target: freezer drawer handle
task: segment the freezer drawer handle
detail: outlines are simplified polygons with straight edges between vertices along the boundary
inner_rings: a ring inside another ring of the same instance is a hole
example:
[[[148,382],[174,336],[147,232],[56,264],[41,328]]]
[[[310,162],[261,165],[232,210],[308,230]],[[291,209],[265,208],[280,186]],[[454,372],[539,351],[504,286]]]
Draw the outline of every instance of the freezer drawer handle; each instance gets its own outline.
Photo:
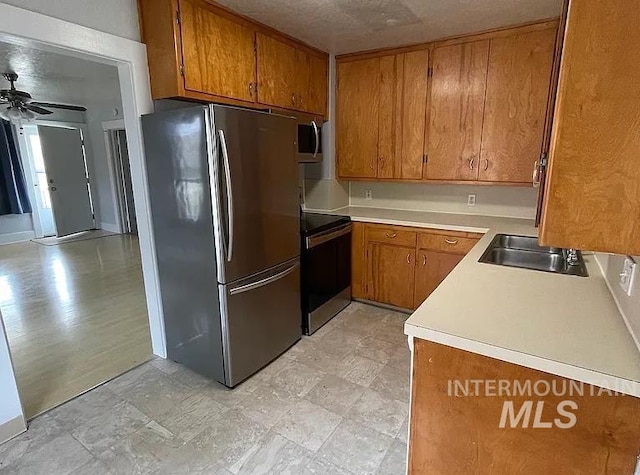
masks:
[[[235,288],[230,290],[230,295],[234,295],[250,291],[270,284],[285,277],[295,271],[299,266],[298,262],[291,267],[279,273],[265,279],[259,281]]]
[[[227,146],[224,131],[219,129],[219,134],[224,161],[225,183],[227,192],[228,222],[228,244],[227,261],[231,263],[233,255],[234,233],[234,220],[233,197],[233,193],[231,181],[230,165]]]

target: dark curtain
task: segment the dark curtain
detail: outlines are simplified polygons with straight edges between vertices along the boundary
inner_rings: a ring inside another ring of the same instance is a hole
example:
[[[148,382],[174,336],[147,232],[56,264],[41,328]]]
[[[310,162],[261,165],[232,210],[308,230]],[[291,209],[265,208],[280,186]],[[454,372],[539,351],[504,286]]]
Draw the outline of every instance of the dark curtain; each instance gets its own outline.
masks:
[[[32,210],[27,191],[24,173],[21,164],[15,135],[12,127],[10,123],[4,120],[0,120],[1,124],[0,131],[0,215],[30,213]]]

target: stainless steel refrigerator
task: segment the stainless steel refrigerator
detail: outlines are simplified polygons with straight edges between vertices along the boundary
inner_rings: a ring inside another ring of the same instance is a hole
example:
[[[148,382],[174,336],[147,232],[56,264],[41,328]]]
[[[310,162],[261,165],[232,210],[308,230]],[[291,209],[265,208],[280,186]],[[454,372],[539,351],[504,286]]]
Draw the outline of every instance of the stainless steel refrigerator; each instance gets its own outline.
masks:
[[[301,336],[299,256],[300,252],[298,174],[296,139],[297,125],[294,119],[277,115],[215,105],[187,105],[183,108],[153,113],[142,118],[151,209],[163,308],[168,357],[200,373],[232,387],[256,372],[294,344]]]

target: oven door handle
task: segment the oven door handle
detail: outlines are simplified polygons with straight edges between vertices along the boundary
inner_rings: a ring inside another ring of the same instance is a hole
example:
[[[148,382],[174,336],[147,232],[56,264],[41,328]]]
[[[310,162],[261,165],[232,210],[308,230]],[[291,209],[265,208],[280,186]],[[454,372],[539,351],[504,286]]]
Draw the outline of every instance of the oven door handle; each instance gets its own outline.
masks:
[[[306,248],[311,249],[319,245],[331,240],[345,235],[351,233],[352,227],[351,222],[337,229],[331,230],[327,232],[312,236],[306,238]]]

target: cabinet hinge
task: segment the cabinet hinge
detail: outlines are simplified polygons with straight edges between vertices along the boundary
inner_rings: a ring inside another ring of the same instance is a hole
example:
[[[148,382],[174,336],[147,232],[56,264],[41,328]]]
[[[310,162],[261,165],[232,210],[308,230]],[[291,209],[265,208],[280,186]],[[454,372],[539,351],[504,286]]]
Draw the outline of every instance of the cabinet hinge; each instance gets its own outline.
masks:
[[[433,69],[432,67],[428,67],[427,71],[427,75],[428,77],[432,77],[433,75]]]
[[[428,163],[428,156],[429,155],[425,154],[423,156],[423,163],[426,164]]]
[[[177,25],[181,25],[181,22],[180,11],[178,11],[180,10],[176,11],[176,23]]]
[[[257,39],[254,38],[254,53],[257,53]]]
[[[541,154],[540,161],[540,166],[545,168],[548,162],[548,153],[544,152]]]
[[[184,77],[185,75],[185,69],[184,64],[180,64],[179,68],[180,74],[180,75]]]

